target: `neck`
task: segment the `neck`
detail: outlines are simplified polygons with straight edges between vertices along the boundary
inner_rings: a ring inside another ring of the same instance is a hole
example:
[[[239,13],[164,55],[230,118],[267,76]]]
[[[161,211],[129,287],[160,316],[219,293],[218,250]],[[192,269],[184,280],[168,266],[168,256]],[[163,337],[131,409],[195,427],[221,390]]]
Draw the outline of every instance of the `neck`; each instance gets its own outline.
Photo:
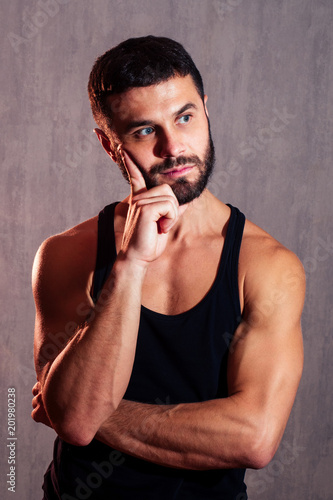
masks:
[[[229,218],[230,210],[226,205],[219,200],[206,189],[200,196],[188,204],[188,207],[175,225],[171,230],[169,234],[169,243],[175,243],[180,242],[185,240],[189,241],[208,233],[220,233],[223,226]],[[121,205],[124,207],[121,211],[123,218],[123,224],[125,224],[128,203],[130,196],[123,200]]]
[[[204,234],[214,232],[220,232],[223,224],[225,223],[229,216],[229,208],[227,207],[206,189],[205,189],[200,196],[188,204],[188,207],[184,213],[179,219],[176,225],[170,230],[170,241],[176,242],[177,240],[192,239]]]

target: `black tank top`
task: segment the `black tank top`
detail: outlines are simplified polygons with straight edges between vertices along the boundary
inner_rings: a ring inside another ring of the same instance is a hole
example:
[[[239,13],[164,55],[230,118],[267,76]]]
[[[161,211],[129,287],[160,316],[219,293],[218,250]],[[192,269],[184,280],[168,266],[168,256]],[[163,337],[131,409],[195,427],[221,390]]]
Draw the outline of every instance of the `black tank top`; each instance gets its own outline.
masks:
[[[142,306],[135,359],[132,374],[124,399],[154,404],[171,404],[196,402],[227,397],[227,370],[228,348],[241,317],[238,287],[238,260],[245,219],[244,215],[236,208],[229,205],[231,212],[217,274],[212,287],[201,301],[191,309],[180,314],[169,316],[152,311]],[[54,458],[45,475],[44,487],[45,499],[57,499],[68,500],[86,498],[97,500],[117,499],[122,500],[182,500],[193,499],[246,500],[247,496],[244,481],[245,469],[231,469],[198,471],[167,468],[138,459],[126,454],[119,454],[119,461],[111,458],[112,449],[95,439],[87,447],[75,447],[57,437],[54,448]],[[105,207],[99,214],[97,259],[93,283],[93,300],[96,301],[116,259],[114,228],[115,203]]]

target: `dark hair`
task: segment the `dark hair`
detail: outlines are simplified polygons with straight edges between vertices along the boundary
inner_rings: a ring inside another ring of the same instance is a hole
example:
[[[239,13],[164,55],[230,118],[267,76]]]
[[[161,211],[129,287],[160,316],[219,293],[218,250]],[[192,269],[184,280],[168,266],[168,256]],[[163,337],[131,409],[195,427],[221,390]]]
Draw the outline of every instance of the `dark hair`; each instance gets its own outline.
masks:
[[[98,58],[95,63],[90,74],[88,86],[89,98],[93,115],[96,122],[107,133],[111,127],[111,110],[107,105],[107,97],[114,94],[118,94],[135,87],[144,87],[156,84],[178,75],[184,77],[190,74],[201,98],[204,99],[204,92],[202,78],[191,57],[180,43],[168,38],[149,36],[137,38],[131,38],[114,47]]]

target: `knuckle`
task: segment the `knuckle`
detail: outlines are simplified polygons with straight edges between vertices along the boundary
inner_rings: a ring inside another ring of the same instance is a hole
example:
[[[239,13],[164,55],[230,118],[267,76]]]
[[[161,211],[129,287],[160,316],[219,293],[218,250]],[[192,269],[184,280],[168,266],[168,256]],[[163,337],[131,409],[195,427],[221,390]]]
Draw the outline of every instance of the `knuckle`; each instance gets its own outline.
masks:
[[[162,184],[161,187],[166,194],[172,195],[172,197],[176,197],[175,196],[171,187],[169,184]]]

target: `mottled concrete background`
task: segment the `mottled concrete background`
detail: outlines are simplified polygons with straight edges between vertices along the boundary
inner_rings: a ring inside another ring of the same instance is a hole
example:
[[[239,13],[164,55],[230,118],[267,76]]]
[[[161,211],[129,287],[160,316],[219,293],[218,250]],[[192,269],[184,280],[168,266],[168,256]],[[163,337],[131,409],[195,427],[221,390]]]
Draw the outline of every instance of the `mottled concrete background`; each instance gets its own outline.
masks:
[[[1,418],[1,499],[37,500],[41,498],[42,476],[52,456],[53,432],[30,419],[31,388],[35,380],[33,365],[33,339],[34,307],[30,285],[31,268],[34,255],[42,240],[96,214],[106,203],[126,196],[127,188],[120,174],[99,146],[92,132],[93,124],[86,92],[86,85],[90,69],[96,57],[125,38],[150,34],[174,37],[190,51],[204,77],[218,164],[210,189],[221,199],[238,206],[248,217],[298,254],[304,264],[308,278],[307,299],[303,317],[305,348],[305,369],[299,392],[280,448],[270,465],[264,470],[247,472],[250,500],[332,500],[332,341],[332,167],[333,67],[332,62],[333,4],[331,0],[120,0],[13,0],[2,3],[1,29],[2,53],[0,94],[1,132],[1,177],[0,192],[1,214],[1,411],[7,412],[7,387],[15,387],[17,396],[16,494],[7,492],[8,455],[6,418]]]

